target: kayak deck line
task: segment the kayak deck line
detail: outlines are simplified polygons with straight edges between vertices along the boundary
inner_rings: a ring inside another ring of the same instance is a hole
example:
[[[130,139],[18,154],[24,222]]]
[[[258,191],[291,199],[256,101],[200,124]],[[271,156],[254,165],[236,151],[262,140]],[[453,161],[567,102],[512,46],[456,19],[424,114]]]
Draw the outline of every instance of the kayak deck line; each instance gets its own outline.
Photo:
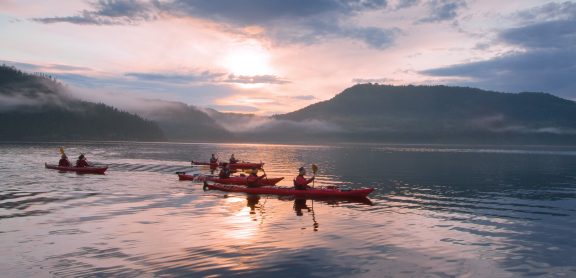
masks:
[[[252,194],[284,195],[303,196],[315,196],[338,197],[367,197],[370,193],[374,191],[374,188],[350,189],[342,189],[334,187],[321,187],[311,188],[304,190],[298,190],[293,187],[275,186],[270,186],[250,187],[234,185],[217,184],[209,184],[205,182],[204,184],[205,188],[229,192],[240,192]]]

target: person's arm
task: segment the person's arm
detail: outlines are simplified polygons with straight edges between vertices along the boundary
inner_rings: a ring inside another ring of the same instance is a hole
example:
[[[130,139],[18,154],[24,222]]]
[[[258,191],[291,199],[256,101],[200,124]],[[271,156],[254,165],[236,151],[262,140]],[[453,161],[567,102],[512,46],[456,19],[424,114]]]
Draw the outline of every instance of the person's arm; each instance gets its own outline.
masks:
[[[315,176],[312,177],[306,181],[306,185],[307,185],[313,181],[315,180]]]

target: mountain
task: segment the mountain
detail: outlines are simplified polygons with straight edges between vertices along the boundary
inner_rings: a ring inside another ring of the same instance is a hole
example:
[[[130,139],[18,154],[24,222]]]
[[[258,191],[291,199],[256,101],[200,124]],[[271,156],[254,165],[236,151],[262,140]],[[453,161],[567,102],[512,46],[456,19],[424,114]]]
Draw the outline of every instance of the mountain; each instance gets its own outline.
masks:
[[[528,143],[532,144],[573,143],[576,138],[576,102],[543,93],[500,93],[471,88],[439,86],[395,86],[372,84],[360,84],[347,89],[329,100],[317,103],[290,113],[274,116],[279,120],[299,122],[321,121],[341,129],[321,137],[333,141],[371,141],[428,143]]]
[[[109,106],[79,100],[70,95],[66,87],[49,76],[24,73],[10,67],[0,66],[0,140],[160,140],[218,142],[243,142],[312,143],[335,142],[433,143],[494,144],[574,144],[576,140],[576,106],[575,102],[544,93],[502,93],[462,87],[434,86],[396,86],[372,84],[360,84],[346,89],[332,98],[290,113],[268,117],[250,114],[224,113],[211,109],[204,109],[178,102],[159,100],[130,100],[125,108],[130,114]]]
[[[0,140],[28,140],[32,141],[47,140],[163,140],[164,136],[157,124],[137,116],[106,105],[87,102],[76,99],[67,93],[67,88],[49,76],[45,75],[24,73],[14,68],[2,65],[0,69],[0,126],[2,130],[0,134]]]
[[[179,102],[159,100],[139,100],[138,104],[133,107],[130,111],[142,117],[153,121],[159,125],[168,139],[168,140],[185,141],[228,141],[234,138],[234,134],[216,122],[206,111],[196,107]]]

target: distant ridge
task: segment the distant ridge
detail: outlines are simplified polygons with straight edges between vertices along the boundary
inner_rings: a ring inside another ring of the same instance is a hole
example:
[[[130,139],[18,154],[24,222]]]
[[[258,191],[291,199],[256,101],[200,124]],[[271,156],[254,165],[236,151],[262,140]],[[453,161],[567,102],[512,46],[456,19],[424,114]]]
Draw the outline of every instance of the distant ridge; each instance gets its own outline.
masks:
[[[155,123],[134,115],[103,104],[92,103],[78,100],[66,93],[66,87],[47,75],[35,75],[22,72],[12,67],[1,65],[0,70],[0,125],[2,132],[0,132],[0,140],[15,140],[40,141],[63,140],[136,140],[149,141],[166,139],[161,130]]]
[[[355,142],[379,143],[508,144],[576,145],[576,102],[539,92],[503,93],[464,87],[436,86],[397,86],[373,84],[359,84],[346,89],[329,100],[319,102],[293,112],[267,117],[250,114],[222,113],[212,109],[205,109],[178,102],[159,100],[139,100],[132,103],[131,114],[106,105],[81,101],[68,94],[66,86],[47,75],[23,73],[11,67],[0,66],[0,140],[141,140],[150,141],[163,140],[193,142],[332,143]]]
[[[332,135],[327,140],[348,141],[364,141],[450,143],[528,143],[532,144],[563,143],[575,143],[576,133],[576,106],[575,102],[544,93],[501,93],[465,87],[431,86],[396,86],[372,84],[360,84],[349,88],[329,100],[317,103],[293,112],[276,116],[279,120],[302,121],[320,120],[341,127],[343,131]]]

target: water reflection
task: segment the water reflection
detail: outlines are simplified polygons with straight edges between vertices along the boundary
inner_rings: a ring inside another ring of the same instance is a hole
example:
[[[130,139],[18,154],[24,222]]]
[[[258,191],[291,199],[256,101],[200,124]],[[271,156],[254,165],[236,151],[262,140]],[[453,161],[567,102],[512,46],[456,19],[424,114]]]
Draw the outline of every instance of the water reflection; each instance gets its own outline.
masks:
[[[430,277],[473,276],[508,277],[531,276],[576,276],[576,233],[576,156],[557,149],[550,151],[471,151],[463,147],[453,148],[400,147],[344,146],[339,147],[193,144],[88,143],[69,146],[71,150],[88,150],[111,167],[105,176],[65,175],[39,168],[39,162],[53,157],[56,144],[0,147],[0,175],[3,183],[0,189],[0,241],[3,247],[0,271],[7,277],[100,277],[104,276],[123,277],[152,276],[170,277],[209,276],[281,277],[378,276],[384,273],[394,276]],[[378,189],[366,200],[316,199],[236,194],[202,190],[201,185],[175,180],[173,173],[177,171],[206,172],[202,167],[190,168],[189,158],[208,155],[213,152],[230,153],[256,161],[265,161],[267,175],[288,177],[282,185],[289,185],[298,167],[317,163],[321,168],[315,185],[339,185],[353,188],[373,186]]]

